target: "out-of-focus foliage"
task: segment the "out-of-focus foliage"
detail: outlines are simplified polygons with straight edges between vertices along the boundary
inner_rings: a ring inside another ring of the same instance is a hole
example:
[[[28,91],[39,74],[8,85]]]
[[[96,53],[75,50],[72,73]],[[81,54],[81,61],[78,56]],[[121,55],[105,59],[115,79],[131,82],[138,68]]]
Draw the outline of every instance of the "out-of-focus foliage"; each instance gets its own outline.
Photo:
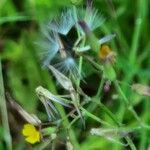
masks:
[[[42,68],[41,61],[38,56],[39,48],[35,43],[42,36],[40,30],[41,25],[50,21],[53,17],[58,16],[63,9],[72,7],[72,3],[75,3],[77,7],[84,8],[86,2],[84,0],[83,2],[75,0],[27,0],[23,1],[15,0],[0,0],[0,58],[2,62],[5,91],[9,93],[13,99],[19,103],[28,112],[36,114],[42,120],[47,120],[47,115],[46,115],[43,107],[36,96],[35,90],[40,84],[54,93],[61,92],[61,89],[57,89],[57,85],[55,81],[48,71]],[[117,76],[123,91],[131,102],[139,116],[145,123],[150,124],[149,110],[150,104],[150,98],[138,94],[131,89],[132,84],[136,83],[140,83],[148,86],[150,83],[150,46],[149,42],[150,24],[150,14],[149,10],[150,2],[145,0],[139,0],[135,1],[127,0],[94,0],[93,5],[102,13],[106,20],[103,26],[94,32],[97,37],[101,37],[112,33],[116,33],[116,38],[110,44],[111,48],[117,55],[115,66]],[[83,131],[78,125],[74,127],[74,131],[78,137],[81,150],[89,150],[110,149],[110,147],[114,150],[122,149],[122,146],[106,140],[105,138],[91,135],[90,134],[88,129],[99,126],[92,119],[88,118],[86,122],[87,129]],[[127,124],[126,128],[132,128],[136,123],[129,111],[127,115],[125,109],[122,99],[118,98],[118,95],[113,86],[110,86],[110,93],[104,92],[101,96],[102,101],[114,114],[116,118],[122,122],[124,126]],[[90,64],[83,66],[83,72],[86,72],[86,78],[81,82],[81,86],[86,94],[86,92],[92,97],[97,91],[101,78],[95,68],[94,68]],[[21,129],[24,122],[8,107],[10,127],[12,136],[14,149],[25,149],[25,143],[21,133]],[[149,138],[150,134],[149,130],[143,129],[135,132],[131,137],[138,149],[144,150],[149,148],[150,146]],[[91,113],[93,113],[114,125],[113,121],[98,107],[96,105],[96,109]],[[0,149],[4,150],[3,143],[3,129],[0,125]],[[32,146],[28,145],[26,146],[32,149]]]

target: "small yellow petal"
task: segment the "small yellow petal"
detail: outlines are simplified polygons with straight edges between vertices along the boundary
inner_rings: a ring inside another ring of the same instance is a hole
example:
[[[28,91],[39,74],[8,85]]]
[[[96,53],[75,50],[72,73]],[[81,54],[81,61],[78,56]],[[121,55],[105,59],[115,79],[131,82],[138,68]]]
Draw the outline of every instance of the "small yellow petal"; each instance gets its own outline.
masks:
[[[36,131],[36,128],[31,124],[25,124],[23,128],[22,133],[24,136],[30,136],[28,135],[32,134],[32,132]]]
[[[25,140],[30,143],[33,144],[40,141],[40,136],[41,138],[40,132],[36,130],[36,128],[31,124],[25,124],[23,129],[22,132],[23,135],[27,137],[26,138]]]
[[[99,53],[98,54],[98,55],[101,60],[105,62],[109,62],[113,64],[115,63],[116,59],[116,53],[112,51],[110,47],[108,45],[104,44],[101,46]]]
[[[28,136],[25,140],[30,143],[32,144],[36,144],[35,143],[40,141],[40,133],[39,132],[35,132],[35,134],[34,132],[32,136]]]
[[[111,50],[109,46],[105,44],[101,46],[99,53],[99,57],[102,59],[106,59],[106,58],[111,52]]]

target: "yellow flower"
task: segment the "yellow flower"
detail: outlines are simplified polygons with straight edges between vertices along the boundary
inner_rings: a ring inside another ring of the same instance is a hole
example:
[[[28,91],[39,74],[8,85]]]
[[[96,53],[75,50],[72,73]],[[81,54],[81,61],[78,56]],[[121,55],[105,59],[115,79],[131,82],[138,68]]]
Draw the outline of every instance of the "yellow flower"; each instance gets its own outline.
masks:
[[[40,141],[40,136],[41,138],[40,132],[31,124],[25,124],[23,128],[22,133],[26,138],[25,140],[30,143],[33,144]]]
[[[112,52],[109,46],[105,44],[103,44],[100,49],[99,53],[99,57],[102,59],[106,59],[107,56]]]
[[[104,44],[101,46],[98,56],[99,54],[99,58],[106,62],[109,62],[114,63],[115,61],[115,57],[116,55],[111,49],[108,45]]]

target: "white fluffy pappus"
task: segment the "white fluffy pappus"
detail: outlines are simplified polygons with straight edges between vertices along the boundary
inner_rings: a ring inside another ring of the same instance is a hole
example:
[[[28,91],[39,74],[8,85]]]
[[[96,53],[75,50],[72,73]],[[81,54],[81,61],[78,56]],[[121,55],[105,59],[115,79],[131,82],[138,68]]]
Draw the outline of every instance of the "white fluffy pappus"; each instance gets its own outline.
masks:
[[[47,25],[45,29],[42,30],[44,36],[43,41],[38,43],[40,45],[41,49],[41,50],[40,54],[43,62],[43,66],[47,66],[50,64],[54,66],[57,69],[66,75],[70,75],[74,78],[81,78],[78,67],[76,58],[73,57],[75,50],[74,52],[73,48],[69,48],[69,56],[68,53],[68,48],[67,51],[65,46],[64,48],[63,41],[61,35],[67,37],[67,35],[74,26],[77,31],[76,27],[76,25],[79,20],[83,20],[87,23],[91,30],[95,29],[103,24],[105,19],[103,18],[101,14],[98,13],[98,10],[94,9],[91,4],[87,4],[87,6],[86,10],[82,9],[76,9],[76,11],[73,9],[66,9],[59,15],[61,16],[56,17],[50,21]],[[66,56],[62,58],[61,53],[63,50]],[[84,34],[81,29],[79,33]]]
[[[58,17],[54,19],[51,21],[50,22],[48,25],[49,29],[55,32],[65,35],[67,35],[67,34],[76,23],[73,10],[71,9],[67,9],[65,10],[61,13],[60,17]]]
[[[56,68],[64,74],[68,74],[72,76],[74,79],[81,78],[81,74],[80,76],[78,65],[76,63],[75,59],[73,57],[69,56],[67,57],[63,59],[62,58],[62,62],[61,60],[60,62],[55,64],[54,67]]]

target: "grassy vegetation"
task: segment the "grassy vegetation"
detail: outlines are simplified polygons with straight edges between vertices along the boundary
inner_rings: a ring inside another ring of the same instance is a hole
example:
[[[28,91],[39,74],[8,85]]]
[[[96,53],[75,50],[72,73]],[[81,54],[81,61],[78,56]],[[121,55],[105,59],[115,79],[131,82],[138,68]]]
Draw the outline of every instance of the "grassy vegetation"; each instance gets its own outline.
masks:
[[[150,3],[148,0],[127,1],[119,0],[93,0],[93,7],[98,10],[99,17],[92,21],[95,11],[91,8],[90,1],[74,0],[44,0],[33,1],[27,0],[22,2],[18,0],[1,0],[0,5],[0,113],[0,149],[16,150],[29,149],[36,149],[101,150],[109,149],[118,150],[129,149],[136,150],[146,150],[150,149],[150,119],[149,115],[150,101],[150,48],[149,39],[150,13],[149,9]],[[22,133],[23,126],[27,123],[33,124],[41,135],[40,142],[33,144],[27,143]],[[54,26],[50,24],[51,20],[60,22],[60,29],[54,22]],[[70,25],[72,28],[67,32],[66,28]],[[93,16],[90,19],[90,10]],[[105,50],[102,44],[106,44]],[[56,47],[59,46],[58,53]],[[69,17],[65,18],[66,13]],[[52,53],[56,51],[56,55]],[[84,13],[88,10],[87,14]],[[49,31],[52,30],[53,34]],[[49,28],[47,29],[47,23]],[[86,51],[82,50],[89,49]]]

